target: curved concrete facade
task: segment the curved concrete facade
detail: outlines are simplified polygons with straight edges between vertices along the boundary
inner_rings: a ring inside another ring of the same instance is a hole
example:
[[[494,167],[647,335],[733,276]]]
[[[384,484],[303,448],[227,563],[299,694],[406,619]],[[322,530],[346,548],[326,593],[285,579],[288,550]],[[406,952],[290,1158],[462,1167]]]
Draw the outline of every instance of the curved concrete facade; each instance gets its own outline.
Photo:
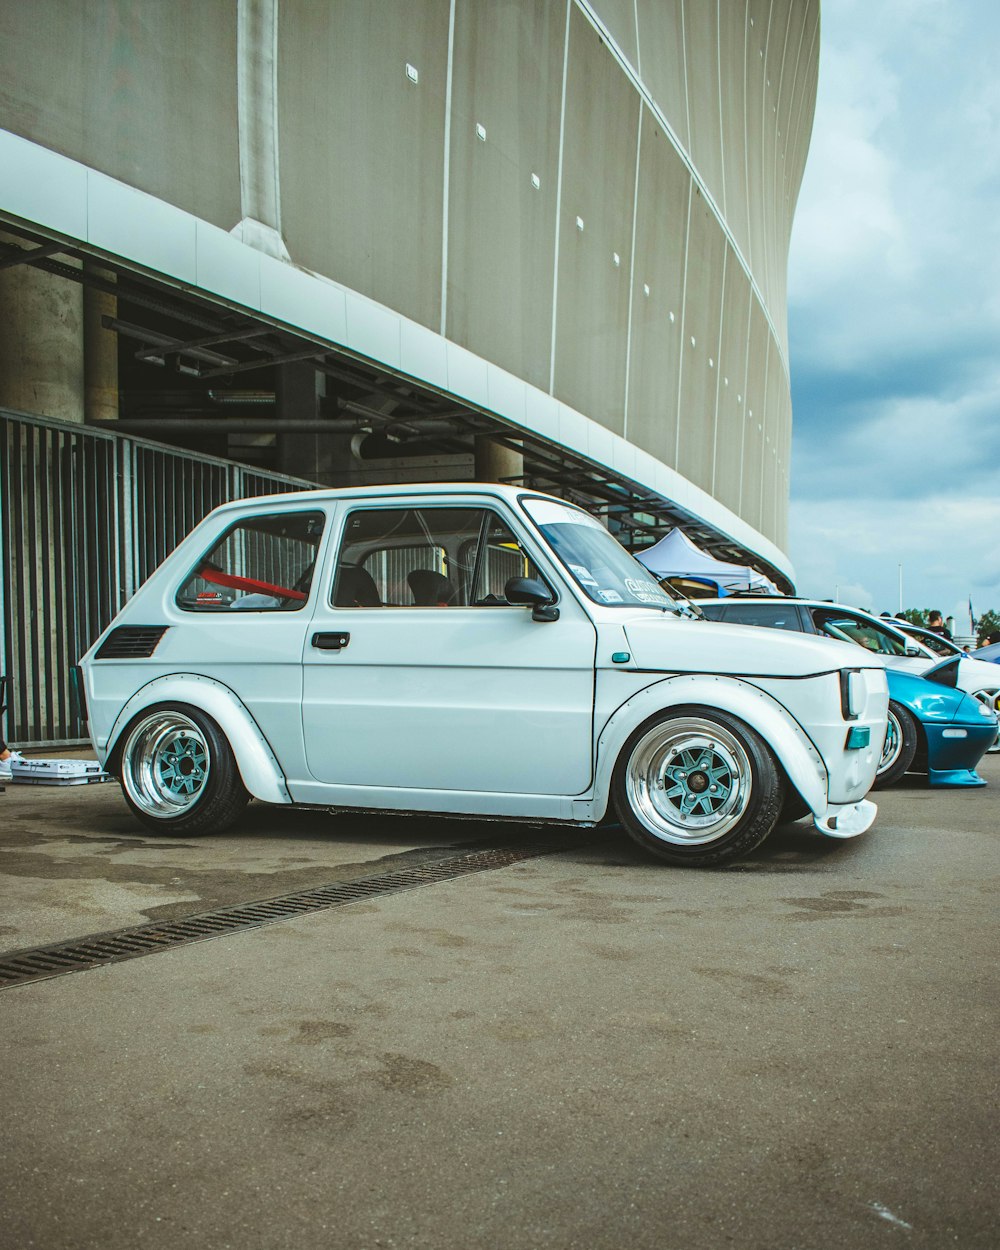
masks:
[[[690,513],[785,573],[791,411],[788,378],[785,279],[790,227],[811,131],[818,66],[819,0],[171,0],[38,0],[5,8],[0,41],[0,120],[7,177],[0,176],[0,215],[44,229],[311,333],[476,403],[680,502]]]

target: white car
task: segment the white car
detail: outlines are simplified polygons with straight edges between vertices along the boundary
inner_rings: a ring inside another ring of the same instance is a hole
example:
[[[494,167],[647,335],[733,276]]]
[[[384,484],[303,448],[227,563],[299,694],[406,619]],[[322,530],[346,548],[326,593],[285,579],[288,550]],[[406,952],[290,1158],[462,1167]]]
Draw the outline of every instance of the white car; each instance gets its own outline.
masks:
[[[781,816],[811,814],[819,831],[837,838],[863,833],[877,812],[867,799],[886,734],[888,694],[884,666],[844,643],[709,625],[687,614],[591,515],[556,499],[512,486],[449,484],[344,489],[273,496],[226,504],[203,520],[145,583],[81,661],[93,743],[138,819],[156,832],[186,837],[229,827],[251,797],[274,804],[464,814],[593,825],[615,810],[631,836],[653,853],[676,864],[714,864],[745,854],[764,839]]]
[[[1000,667],[957,651],[943,656],[891,618],[876,617],[867,612],[828,601],[778,596],[738,596],[697,601],[697,607],[711,620],[767,626],[849,641],[883,657],[887,665],[919,676],[942,664],[943,660],[957,661],[953,684],[1000,714]],[[992,750],[1000,749],[999,743]]]

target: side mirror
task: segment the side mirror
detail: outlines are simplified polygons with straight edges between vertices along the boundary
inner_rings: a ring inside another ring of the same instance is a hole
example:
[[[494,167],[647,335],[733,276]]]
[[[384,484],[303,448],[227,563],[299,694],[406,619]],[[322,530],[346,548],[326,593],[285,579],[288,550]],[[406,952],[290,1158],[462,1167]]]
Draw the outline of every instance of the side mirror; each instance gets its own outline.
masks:
[[[509,604],[533,606],[532,619],[541,622],[552,622],[559,619],[559,610],[554,604],[550,590],[541,580],[532,578],[511,578],[505,583],[504,596]]]
[[[923,657],[925,654],[920,648],[911,644],[907,644],[905,648],[905,655],[908,657]]]

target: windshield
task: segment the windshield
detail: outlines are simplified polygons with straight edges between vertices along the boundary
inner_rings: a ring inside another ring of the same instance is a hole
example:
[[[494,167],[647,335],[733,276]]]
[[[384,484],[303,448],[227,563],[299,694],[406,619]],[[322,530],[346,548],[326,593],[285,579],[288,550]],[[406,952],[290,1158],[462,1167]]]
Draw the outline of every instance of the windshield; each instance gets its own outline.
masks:
[[[648,571],[629,554],[597,520],[578,509],[549,500],[526,497],[522,504],[549,546],[580,588],[592,600],[605,606],[654,608],[680,614],[680,607]]]

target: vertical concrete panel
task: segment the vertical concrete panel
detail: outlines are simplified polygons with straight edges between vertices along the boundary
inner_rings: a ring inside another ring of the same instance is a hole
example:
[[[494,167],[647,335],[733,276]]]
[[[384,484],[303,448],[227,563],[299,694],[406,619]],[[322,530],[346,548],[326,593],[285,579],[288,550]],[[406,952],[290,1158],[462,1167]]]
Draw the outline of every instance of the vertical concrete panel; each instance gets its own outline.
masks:
[[[605,44],[591,26],[575,8],[571,15],[560,221],[554,385],[555,396],[617,432],[623,429],[629,285],[639,99]]]
[[[699,188],[695,187],[692,195],[686,261],[687,274],[681,352],[680,424],[677,467],[684,475],[704,489],[711,491],[715,440],[715,416],[724,268],[727,243],[716,218],[705,202]]]
[[[635,4],[633,0],[592,0],[592,7],[621,51],[634,68],[638,68]]]
[[[808,6],[800,2],[789,6],[787,37],[778,86],[776,128],[775,176],[773,198],[777,211],[778,228],[776,242],[782,256],[786,258],[791,226],[789,202],[786,192],[788,161],[788,149],[800,63]]]
[[[680,371],[684,270],[690,176],[679,154],[648,111],[643,116],[638,188],[631,324],[627,435],[632,442],[671,466],[675,463],[678,411],[678,379]]]
[[[743,448],[743,402],[747,365],[748,329],[752,292],[746,274],[730,250],[725,273],[722,333],[718,363],[719,375],[713,495],[733,511],[739,511]]]
[[[770,330],[758,303],[753,300],[751,308],[746,388],[743,398],[743,471],[740,514],[750,525],[760,528],[762,510],[762,485],[761,478],[764,413],[766,398],[766,376]]]
[[[719,25],[716,5],[700,0],[684,0],[684,22],[690,133],[690,150],[694,164],[721,211],[724,204],[724,184],[722,146],[723,133],[720,105],[719,52]]]
[[[241,219],[237,113],[236,0],[32,0],[0,5],[0,112],[4,128],[92,167],[228,230]]]
[[[282,0],[279,10],[279,130],[282,226],[289,251],[296,262],[333,278],[431,328],[439,330],[443,217],[444,128],[449,18],[449,0]],[[418,74],[416,83],[407,75],[407,64]]]
[[[726,220],[744,257],[749,258],[749,212],[746,161],[746,122],[744,78],[745,74],[747,17],[745,0],[728,0],[719,7],[721,126],[723,141]]]
[[[644,83],[682,145],[687,149],[689,142],[689,130],[684,41],[683,0],[635,0],[638,20],[639,55]]]
[[[779,285],[779,273],[787,267],[787,249],[779,242],[783,236],[783,212],[776,201],[774,189],[777,163],[777,113],[780,79],[789,33],[789,8],[792,0],[771,0],[770,17],[764,63],[765,75],[764,86],[763,135],[762,164],[766,242],[768,308],[775,309]]]
[[[763,412],[762,483],[762,508],[761,527],[766,536],[774,540],[777,532],[779,511],[778,458],[778,448],[783,436],[784,413],[788,394],[788,381],[777,344],[772,337],[768,342],[765,404]]]
[[[748,259],[756,281],[766,297],[767,273],[764,212],[766,195],[763,165],[763,117],[765,72],[764,57],[766,49],[769,0],[748,0],[745,79],[746,83],[747,184],[749,216],[750,253]]]
[[[559,132],[565,35],[565,8],[538,0],[525,0],[519,5],[484,5],[474,0],[459,0],[456,9],[452,102],[446,333],[454,341],[548,391],[551,360],[552,303]]]
[[[786,187],[789,234],[804,171],[814,117],[818,76],[820,20],[818,3],[810,3],[806,11],[798,71],[792,100],[789,125],[790,141],[786,159]]]

